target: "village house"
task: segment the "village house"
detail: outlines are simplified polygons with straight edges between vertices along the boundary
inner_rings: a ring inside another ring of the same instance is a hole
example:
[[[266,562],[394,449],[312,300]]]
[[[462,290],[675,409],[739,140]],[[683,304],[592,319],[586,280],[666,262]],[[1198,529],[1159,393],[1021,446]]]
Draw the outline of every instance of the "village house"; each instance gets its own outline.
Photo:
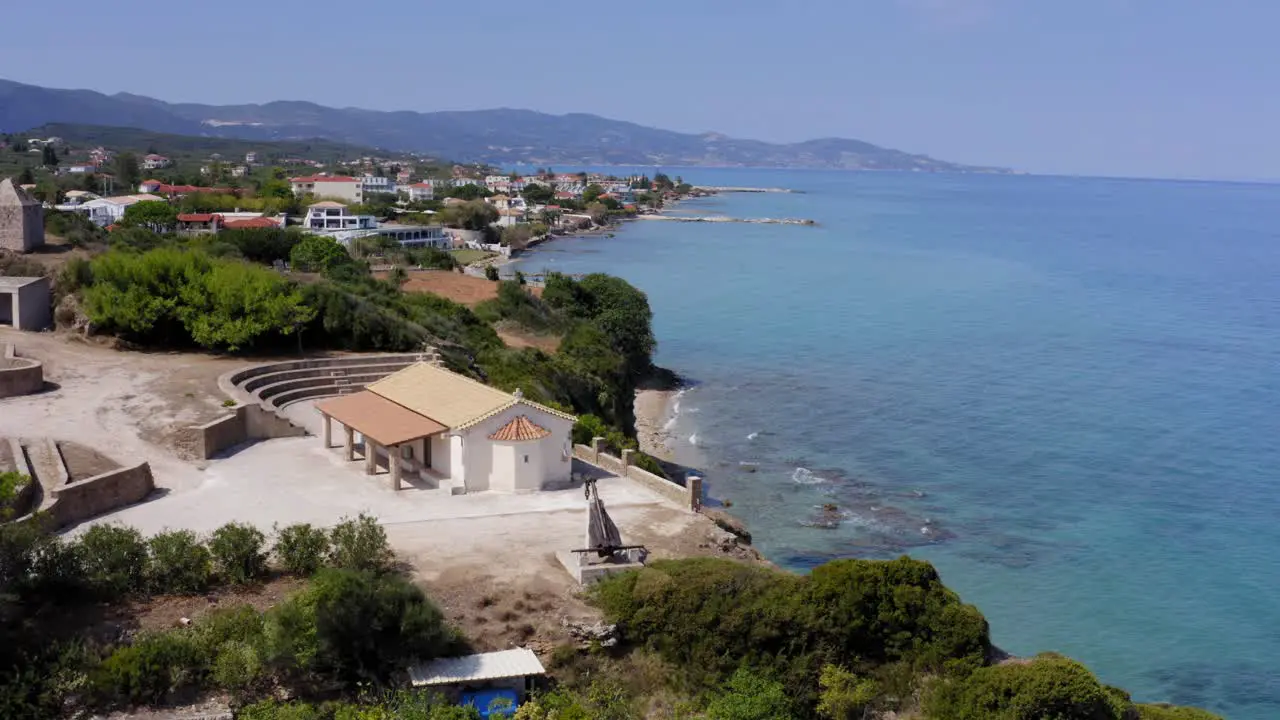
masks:
[[[401,185],[409,183],[412,179],[412,175],[411,171],[406,169],[407,170],[400,170],[396,176],[396,182]]]
[[[143,159],[142,165],[143,169],[152,170],[164,168],[171,165],[170,159],[164,156],[156,154],[147,154]]]
[[[434,199],[434,187],[432,183],[428,181],[424,181],[403,186],[402,187],[406,194],[409,202],[415,202],[430,201]]]
[[[360,179],[362,192],[366,195],[373,193],[383,193],[394,194],[396,191],[396,184],[388,178],[365,174]]]
[[[307,194],[354,203],[363,202],[363,182],[355,177],[345,176],[316,175],[291,178],[290,182],[294,193],[299,196]]]
[[[199,214],[181,214],[177,216],[178,223],[177,232],[185,234],[205,234],[216,233],[221,229],[224,219],[220,214],[201,213]]]
[[[100,226],[105,227],[117,223],[122,219],[127,208],[139,202],[150,201],[164,201],[164,197],[148,194],[130,195],[100,198],[80,204],[75,210],[81,212],[85,212],[91,221]]]
[[[372,475],[385,465],[392,489],[400,489],[405,479],[428,484],[455,494],[490,491],[508,493],[534,491],[564,486],[571,480],[571,430],[576,417],[526,399],[519,390],[510,394],[443,368],[437,362],[419,362],[369,385],[365,390],[316,403],[316,410],[324,417],[324,446],[332,447],[332,421],[344,426],[346,460],[354,461],[357,434],[362,440],[366,474]]]
[[[91,174],[97,172],[97,166],[92,163],[75,163],[61,167],[59,172],[69,174]]]
[[[245,154],[244,161],[247,164],[252,165],[257,162],[257,156],[256,152],[250,151]]]
[[[377,219],[370,215],[356,215],[351,213],[346,205],[335,201],[321,201],[308,206],[303,222],[303,228],[313,231],[358,230],[371,230],[377,228]]]

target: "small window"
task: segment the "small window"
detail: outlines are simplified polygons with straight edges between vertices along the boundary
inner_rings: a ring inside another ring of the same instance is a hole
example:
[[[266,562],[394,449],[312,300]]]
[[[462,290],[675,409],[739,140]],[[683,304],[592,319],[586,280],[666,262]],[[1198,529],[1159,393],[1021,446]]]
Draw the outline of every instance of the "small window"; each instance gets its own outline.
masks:
[[[524,455],[524,462],[527,464],[529,461],[529,457],[528,455]]]

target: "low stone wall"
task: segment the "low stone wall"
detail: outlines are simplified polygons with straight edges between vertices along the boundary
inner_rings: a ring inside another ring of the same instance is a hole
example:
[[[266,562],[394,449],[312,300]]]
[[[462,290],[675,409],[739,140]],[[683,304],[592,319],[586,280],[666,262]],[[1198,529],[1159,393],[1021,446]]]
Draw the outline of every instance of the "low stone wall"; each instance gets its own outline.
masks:
[[[181,456],[187,459],[205,460],[225,450],[252,440],[305,436],[306,430],[256,405],[239,405],[229,414],[202,425],[189,427],[180,432],[175,443]]]
[[[53,491],[54,503],[48,510],[49,517],[56,526],[63,527],[145,499],[155,488],[153,477],[148,463],[144,462],[134,466],[116,469],[78,482],[68,484]]]
[[[612,474],[630,479],[674,502],[695,512],[702,508],[702,478],[690,477],[686,487],[630,464],[634,450],[624,450],[622,459],[602,452],[603,439],[598,438],[593,440],[593,446],[578,444],[573,445],[574,456],[578,459],[600,468]]]
[[[42,390],[44,385],[42,364],[32,359],[16,357],[13,345],[3,344],[0,348],[0,398],[31,394]]]

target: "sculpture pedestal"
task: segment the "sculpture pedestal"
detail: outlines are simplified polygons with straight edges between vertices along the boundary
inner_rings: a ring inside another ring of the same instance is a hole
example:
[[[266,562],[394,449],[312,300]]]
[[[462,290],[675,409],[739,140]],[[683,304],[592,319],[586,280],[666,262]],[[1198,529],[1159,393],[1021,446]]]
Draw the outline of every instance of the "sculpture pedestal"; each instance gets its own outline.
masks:
[[[589,585],[615,573],[641,569],[644,565],[642,556],[625,551],[618,556],[603,558],[587,553],[576,553],[566,550],[556,552],[556,557],[569,574],[581,585]]]

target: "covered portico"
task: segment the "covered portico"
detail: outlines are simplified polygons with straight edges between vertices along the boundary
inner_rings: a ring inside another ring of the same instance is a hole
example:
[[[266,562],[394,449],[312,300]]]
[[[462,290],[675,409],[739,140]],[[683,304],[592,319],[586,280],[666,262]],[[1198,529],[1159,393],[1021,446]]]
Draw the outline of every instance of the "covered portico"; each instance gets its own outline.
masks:
[[[323,439],[325,448],[333,448],[332,423],[335,419],[343,426],[345,435],[344,446],[345,460],[356,461],[355,433],[362,435],[366,475],[376,475],[381,456],[385,454],[392,490],[400,490],[406,472],[421,476],[433,474],[433,445],[446,451],[450,446],[445,436],[450,428],[368,390],[317,402],[315,406],[323,418]]]

